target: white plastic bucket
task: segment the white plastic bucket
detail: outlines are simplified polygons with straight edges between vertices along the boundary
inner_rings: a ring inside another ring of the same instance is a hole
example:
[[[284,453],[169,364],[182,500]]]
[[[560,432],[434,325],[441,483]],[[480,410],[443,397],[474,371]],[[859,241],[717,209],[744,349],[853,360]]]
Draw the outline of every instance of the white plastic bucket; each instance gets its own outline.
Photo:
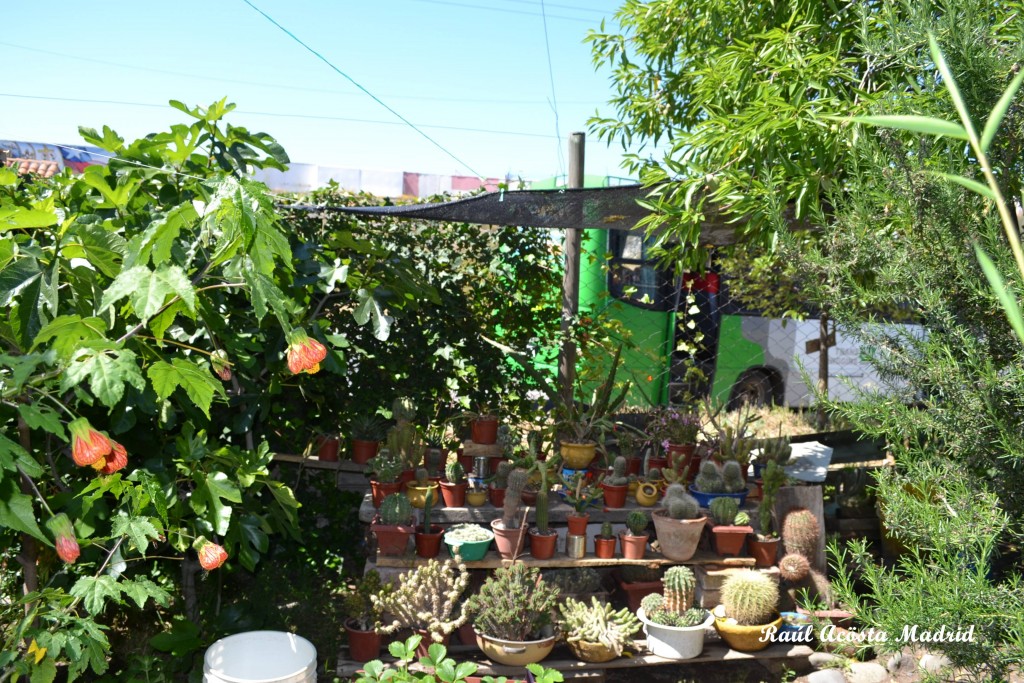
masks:
[[[207,649],[204,659],[204,683],[316,683],[316,650],[308,640],[290,633],[273,631],[255,631],[232,635],[217,641]]]

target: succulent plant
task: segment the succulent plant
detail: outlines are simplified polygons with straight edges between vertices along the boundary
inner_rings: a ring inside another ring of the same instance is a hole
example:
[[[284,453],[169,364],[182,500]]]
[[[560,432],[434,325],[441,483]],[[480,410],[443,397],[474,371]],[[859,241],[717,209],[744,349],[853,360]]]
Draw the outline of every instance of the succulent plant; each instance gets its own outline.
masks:
[[[802,579],[788,582],[789,586],[788,592],[794,602],[809,609],[814,609],[823,605],[828,608],[834,607],[834,599],[830,582],[825,575],[813,568],[809,568],[807,575]]]
[[[750,523],[750,518],[748,513],[744,511],[739,511],[736,515],[734,519],[733,524],[737,526],[748,526]]]
[[[381,619],[381,613],[372,600],[372,596],[382,597],[389,594],[393,589],[391,584],[382,582],[379,573],[375,570],[369,570],[353,584],[347,587],[343,595],[342,604],[344,613],[355,622],[356,626],[361,630],[367,631],[373,629]]]
[[[429,473],[426,467],[420,467],[415,470],[415,479],[418,486],[427,486],[429,483]]]
[[[796,508],[787,513],[783,521],[782,536],[786,553],[798,553],[812,560],[817,552],[821,532],[821,528],[816,516],[809,510],[805,508]]]
[[[405,397],[395,398],[392,404],[392,417],[399,422],[409,422],[415,418],[417,408],[415,403],[411,398]]]
[[[532,639],[551,623],[551,616],[559,596],[559,589],[544,583],[539,570],[519,562],[510,566],[496,569],[492,575],[485,580],[478,593],[472,596],[466,603],[466,610],[471,617],[475,631],[502,640],[521,641]]]
[[[765,439],[762,443],[758,460],[766,464],[773,461],[779,465],[786,465],[790,461],[792,453],[792,447],[788,437]]]
[[[778,490],[785,481],[785,475],[783,469],[778,463],[769,461],[762,472],[762,497],[759,507],[759,518],[761,537],[766,538],[772,537],[775,528],[774,517],[774,504]]]
[[[724,492],[724,484],[721,473],[713,461],[707,460],[701,464],[698,474],[694,482],[696,489],[703,493],[720,493]]]
[[[403,464],[397,455],[393,454],[387,449],[383,449],[378,455],[368,461],[367,466],[368,470],[373,474],[372,479],[379,483],[392,483],[396,482],[403,469]]]
[[[514,529],[519,528],[518,512],[520,505],[522,492],[527,485],[529,479],[527,471],[521,468],[516,468],[509,473],[505,498],[504,500],[502,521],[505,529]]]
[[[641,629],[641,623],[627,607],[616,611],[608,604],[599,602],[596,597],[592,597],[590,605],[569,598],[559,606],[561,616],[559,623],[563,635],[568,643],[580,642],[599,643],[612,651],[616,657],[621,655],[626,644],[631,643],[633,635]]]
[[[612,523],[610,521],[606,521],[602,523],[600,533],[600,537],[604,539],[610,539],[614,538],[613,527]]]
[[[646,530],[649,520],[647,514],[640,510],[632,510],[627,516],[626,521],[626,525],[632,535],[637,536],[646,535]]]
[[[650,468],[648,472],[646,477],[647,481],[660,481],[662,478],[662,473],[660,468]]]
[[[743,471],[740,464],[734,461],[726,461],[722,467],[722,477],[726,492],[731,493],[739,491],[745,488],[745,482],[743,478]]]
[[[513,470],[513,464],[509,461],[502,461],[498,463],[494,478],[493,485],[495,489],[506,489],[508,484],[508,479],[509,475]]]
[[[381,417],[377,415],[360,415],[353,419],[349,427],[349,433],[352,439],[364,441],[380,441],[384,439],[387,431],[387,422]]]
[[[796,582],[801,581],[807,577],[811,569],[809,560],[804,556],[798,553],[791,553],[786,555],[780,560],[778,565],[781,578],[789,582]]]
[[[720,497],[712,500],[709,506],[712,518],[717,526],[730,526],[734,524],[739,510],[739,506],[738,501],[733,498],[725,497]]]
[[[769,623],[773,620],[779,599],[779,588],[775,581],[766,575],[756,571],[746,571],[728,577],[722,586],[721,597],[726,616],[733,618],[739,625],[761,625]]]
[[[700,506],[696,499],[688,494],[684,494],[681,496],[664,500],[666,514],[670,518],[676,520],[697,519],[700,514]]]
[[[650,593],[642,598],[640,607],[641,606],[647,616],[662,608],[664,601],[664,596],[660,593]]]
[[[401,628],[421,629],[428,632],[432,641],[440,643],[449,634],[465,622],[466,618],[464,610],[455,615],[460,599],[468,584],[469,574],[458,556],[441,562],[434,559],[401,576],[398,587],[390,594],[370,596],[374,606],[387,617],[379,630],[383,634],[390,634]]]
[[[463,467],[458,461],[454,461],[447,464],[445,468],[445,474],[447,481],[453,484],[461,484],[465,479],[465,472]]]
[[[411,521],[412,513],[412,506],[407,496],[400,493],[393,493],[385,497],[381,504],[379,511],[379,516],[382,524],[391,526],[407,524]]]
[[[542,578],[550,585],[556,586],[562,594],[577,594],[598,592],[601,588],[601,575],[597,570],[591,567],[575,567],[568,569],[553,569],[542,572]]]
[[[613,463],[613,474],[605,478],[604,482],[610,486],[624,486],[628,484],[628,478],[626,474],[626,458],[620,455],[616,457]]]
[[[669,500],[675,498],[679,498],[688,494],[684,485],[679,483],[672,483],[665,489],[663,500]]]
[[[693,604],[696,583],[696,579],[693,573],[688,567],[680,565],[671,567],[664,574],[663,581],[664,609],[679,613],[686,612]]]
[[[703,609],[691,607],[682,612],[677,612],[665,608],[665,598],[661,594],[653,593],[644,597],[641,602],[641,606],[648,620],[657,624],[672,627],[689,627],[701,624],[707,618],[707,612]]]

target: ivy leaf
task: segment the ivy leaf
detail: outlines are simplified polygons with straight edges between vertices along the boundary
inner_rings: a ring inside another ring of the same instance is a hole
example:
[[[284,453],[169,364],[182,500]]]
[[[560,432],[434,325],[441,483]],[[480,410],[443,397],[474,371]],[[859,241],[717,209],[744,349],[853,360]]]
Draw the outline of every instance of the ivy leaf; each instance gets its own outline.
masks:
[[[149,540],[159,538],[160,533],[147,517],[135,516],[129,516],[125,513],[114,518],[112,525],[112,534],[118,536],[122,535],[128,537],[135,548],[144,557],[149,544]]]
[[[86,576],[79,579],[69,591],[71,595],[82,599],[86,608],[91,614],[96,615],[102,611],[108,599],[120,603],[120,590],[116,581],[111,575],[103,574],[99,576]]]
[[[149,368],[148,374],[158,398],[167,399],[179,386],[185,391],[189,399],[209,418],[210,414],[209,409],[215,392],[223,396],[223,387],[207,370],[183,358],[174,358],[171,362],[159,361]]]
[[[48,539],[38,525],[33,507],[32,497],[22,493],[16,483],[16,478],[6,476],[0,480],[0,525],[29,535],[52,547],[52,542]]]
[[[106,324],[101,318],[96,317],[82,318],[77,315],[63,315],[57,317],[42,328],[36,336],[33,345],[33,349],[46,342],[52,340],[51,346],[61,358],[70,358],[83,342],[101,341],[105,340]]]
[[[364,325],[372,321],[373,334],[379,341],[386,341],[390,333],[390,328],[393,318],[384,314],[375,298],[366,289],[359,289],[356,296],[361,302],[353,314],[357,324]]]
[[[241,503],[241,494],[225,472],[215,472],[209,475],[205,475],[201,472],[196,472],[194,478],[196,486],[191,496],[190,503],[194,511],[200,515],[205,515],[206,519],[212,524],[216,533],[223,536],[227,534],[232,513],[232,507],[224,503],[225,500],[235,503]]]
[[[67,440],[67,436],[59,415],[57,412],[45,406],[41,406],[36,404],[18,404],[18,412],[31,429],[42,429],[63,439]]]
[[[91,392],[107,407],[113,407],[124,397],[124,384],[129,383],[141,392],[146,389],[146,384],[137,364],[135,352],[125,349],[83,349],[66,369],[61,385],[65,391],[73,388],[88,379]]]
[[[137,265],[120,273],[104,293],[99,308],[99,312],[105,311],[116,302],[125,297],[129,297],[136,316],[143,320],[147,320],[157,313],[164,305],[168,296],[176,295],[185,303],[190,311],[195,311],[195,293],[194,288],[181,267],[175,265],[161,267],[154,271],[145,266]]]
[[[138,577],[133,579],[122,581],[121,585],[121,589],[126,596],[135,602],[139,608],[143,608],[147,600],[151,599],[158,604],[166,607],[170,602],[171,594],[148,578],[144,577]]]

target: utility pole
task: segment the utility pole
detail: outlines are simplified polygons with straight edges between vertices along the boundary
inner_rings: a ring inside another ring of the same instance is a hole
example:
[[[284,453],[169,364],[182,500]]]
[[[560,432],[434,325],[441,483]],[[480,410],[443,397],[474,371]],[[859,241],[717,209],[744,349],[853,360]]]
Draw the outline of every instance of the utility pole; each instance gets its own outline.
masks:
[[[582,229],[577,228],[568,228],[565,234],[565,266],[562,289],[561,333],[562,341],[559,356],[558,372],[561,396],[566,405],[571,405],[574,398],[574,387],[576,375],[577,348],[572,337],[572,330],[579,313],[579,296]],[[568,171],[567,186],[570,190],[583,188],[583,175],[585,151],[585,134],[581,132],[572,132],[569,139]]]

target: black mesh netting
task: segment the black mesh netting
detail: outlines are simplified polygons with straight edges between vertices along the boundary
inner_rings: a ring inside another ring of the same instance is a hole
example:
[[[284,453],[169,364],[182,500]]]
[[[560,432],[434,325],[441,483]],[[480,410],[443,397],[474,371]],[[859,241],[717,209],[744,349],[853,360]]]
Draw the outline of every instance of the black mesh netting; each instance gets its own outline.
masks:
[[[637,203],[649,190],[640,185],[626,185],[608,188],[500,191],[444,203],[365,207],[298,205],[289,208],[301,210],[341,212],[362,215],[380,215],[494,225],[508,225],[553,228],[593,228],[629,230],[650,212]]]

